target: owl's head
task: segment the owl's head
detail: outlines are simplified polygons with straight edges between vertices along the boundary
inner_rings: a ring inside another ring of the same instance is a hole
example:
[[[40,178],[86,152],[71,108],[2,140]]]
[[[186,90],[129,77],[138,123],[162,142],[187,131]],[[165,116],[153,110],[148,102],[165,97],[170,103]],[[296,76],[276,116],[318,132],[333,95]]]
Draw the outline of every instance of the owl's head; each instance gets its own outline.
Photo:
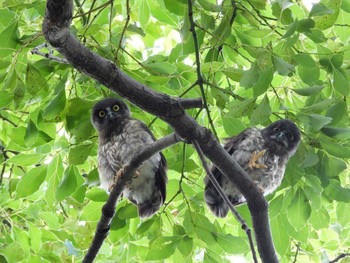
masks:
[[[301,137],[299,129],[292,121],[286,119],[282,119],[273,123],[269,126],[263,129],[262,133],[267,137],[269,142],[277,147],[277,151],[281,153],[286,153],[290,156],[295,153],[299,144]]]
[[[92,111],[92,118],[91,116],[92,123],[99,133],[103,132],[109,134],[113,132],[117,132],[121,129],[121,125],[123,124],[125,120],[130,118],[130,111],[128,107],[122,100],[115,98],[107,98],[95,104]]]

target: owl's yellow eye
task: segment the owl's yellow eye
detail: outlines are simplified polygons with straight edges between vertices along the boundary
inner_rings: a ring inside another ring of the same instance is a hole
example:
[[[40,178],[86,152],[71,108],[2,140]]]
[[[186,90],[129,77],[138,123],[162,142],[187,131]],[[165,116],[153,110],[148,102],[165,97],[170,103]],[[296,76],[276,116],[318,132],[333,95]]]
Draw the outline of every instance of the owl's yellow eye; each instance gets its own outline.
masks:
[[[104,117],[106,115],[104,111],[99,111],[99,113],[98,113],[100,117]]]
[[[119,109],[120,109],[118,105],[114,105],[113,108],[114,111],[119,111]]]

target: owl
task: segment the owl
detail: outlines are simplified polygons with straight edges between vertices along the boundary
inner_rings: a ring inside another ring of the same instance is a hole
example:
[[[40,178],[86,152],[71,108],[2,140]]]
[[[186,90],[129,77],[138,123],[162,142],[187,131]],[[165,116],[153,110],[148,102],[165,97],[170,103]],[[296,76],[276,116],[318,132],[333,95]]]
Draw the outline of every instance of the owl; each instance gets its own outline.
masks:
[[[98,158],[98,168],[101,187],[107,191],[111,188],[118,178],[116,175],[131,160],[136,153],[138,153],[148,145],[154,142],[155,138],[146,125],[140,121],[132,118],[128,107],[122,100],[115,98],[108,98],[99,102],[93,107],[92,114],[92,123],[96,129],[99,135]],[[133,176],[131,183],[126,185],[122,194],[138,207],[138,213],[141,218],[150,217],[160,209],[166,198],[166,186],[167,178],[166,171],[167,167],[166,160],[162,153],[157,153],[141,165],[138,169],[136,176]]]
[[[275,122],[263,129],[253,128],[248,128],[241,133],[234,137],[229,138],[224,146],[225,149],[249,175],[264,195],[271,193],[280,185],[283,178],[287,162],[296,151],[301,138],[299,129],[292,121],[283,119]],[[225,217],[228,212],[228,207],[223,200],[207,176],[204,180],[205,186],[205,191],[204,193],[206,204],[216,217]],[[233,205],[238,205],[246,201],[234,184],[214,166],[211,171],[227,196]]]

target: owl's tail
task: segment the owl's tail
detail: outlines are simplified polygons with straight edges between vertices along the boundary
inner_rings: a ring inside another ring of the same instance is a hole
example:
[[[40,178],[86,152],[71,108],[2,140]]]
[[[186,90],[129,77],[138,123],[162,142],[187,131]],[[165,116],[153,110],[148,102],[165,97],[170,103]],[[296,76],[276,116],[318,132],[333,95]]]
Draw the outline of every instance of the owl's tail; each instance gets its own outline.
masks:
[[[228,206],[227,206],[222,198],[213,186],[205,189],[205,193],[204,194],[206,203],[209,208],[214,215],[221,218],[226,217],[226,216],[228,212]]]
[[[150,217],[158,211],[163,204],[163,202],[164,202],[160,193],[161,192],[155,191],[150,199],[146,200],[142,200],[144,201],[141,203],[137,203],[139,217],[142,218]]]

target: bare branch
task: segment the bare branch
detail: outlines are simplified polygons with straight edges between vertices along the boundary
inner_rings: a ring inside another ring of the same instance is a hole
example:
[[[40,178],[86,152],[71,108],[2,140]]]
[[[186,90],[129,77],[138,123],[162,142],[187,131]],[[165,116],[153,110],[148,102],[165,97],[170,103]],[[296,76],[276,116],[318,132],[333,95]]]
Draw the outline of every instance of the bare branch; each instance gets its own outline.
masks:
[[[341,254],[333,260],[329,261],[329,263],[333,263],[337,262],[341,259],[345,257],[346,257],[350,256],[350,253],[345,253]]]
[[[53,55],[53,50],[48,43],[44,43],[37,46],[31,50],[31,53],[34,54],[47,58],[53,61],[56,61],[63,64],[69,64],[67,60],[66,59],[57,57]],[[48,50],[48,52],[43,52],[40,50],[44,48],[47,48]]]
[[[118,179],[116,184],[110,194],[108,199],[106,203],[102,209],[102,214],[97,226],[95,235],[90,247],[82,262],[86,263],[89,262],[93,262],[98,252],[109,232],[111,222],[114,216],[117,202],[124,188],[125,184],[131,182],[133,174],[135,173],[137,169],[143,162],[162,150],[169,147],[174,144],[178,142],[177,136],[173,133],[163,138],[144,148],[141,152],[134,156],[130,162],[126,166],[125,172],[122,177]]]
[[[245,221],[241,216],[236,210],[228,198],[225,194],[217,181],[215,177],[210,170],[210,169],[206,161],[202,151],[197,141],[193,139],[193,144],[201,160],[203,166],[210,180],[213,184],[215,188],[223,199],[224,201],[238,221],[241,224],[242,228],[246,233],[247,234],[254,261],[256,263],[258,262],[256,255],[256,253],[254,248],[254,244],[251,233],[251,229],[248,226]]]

